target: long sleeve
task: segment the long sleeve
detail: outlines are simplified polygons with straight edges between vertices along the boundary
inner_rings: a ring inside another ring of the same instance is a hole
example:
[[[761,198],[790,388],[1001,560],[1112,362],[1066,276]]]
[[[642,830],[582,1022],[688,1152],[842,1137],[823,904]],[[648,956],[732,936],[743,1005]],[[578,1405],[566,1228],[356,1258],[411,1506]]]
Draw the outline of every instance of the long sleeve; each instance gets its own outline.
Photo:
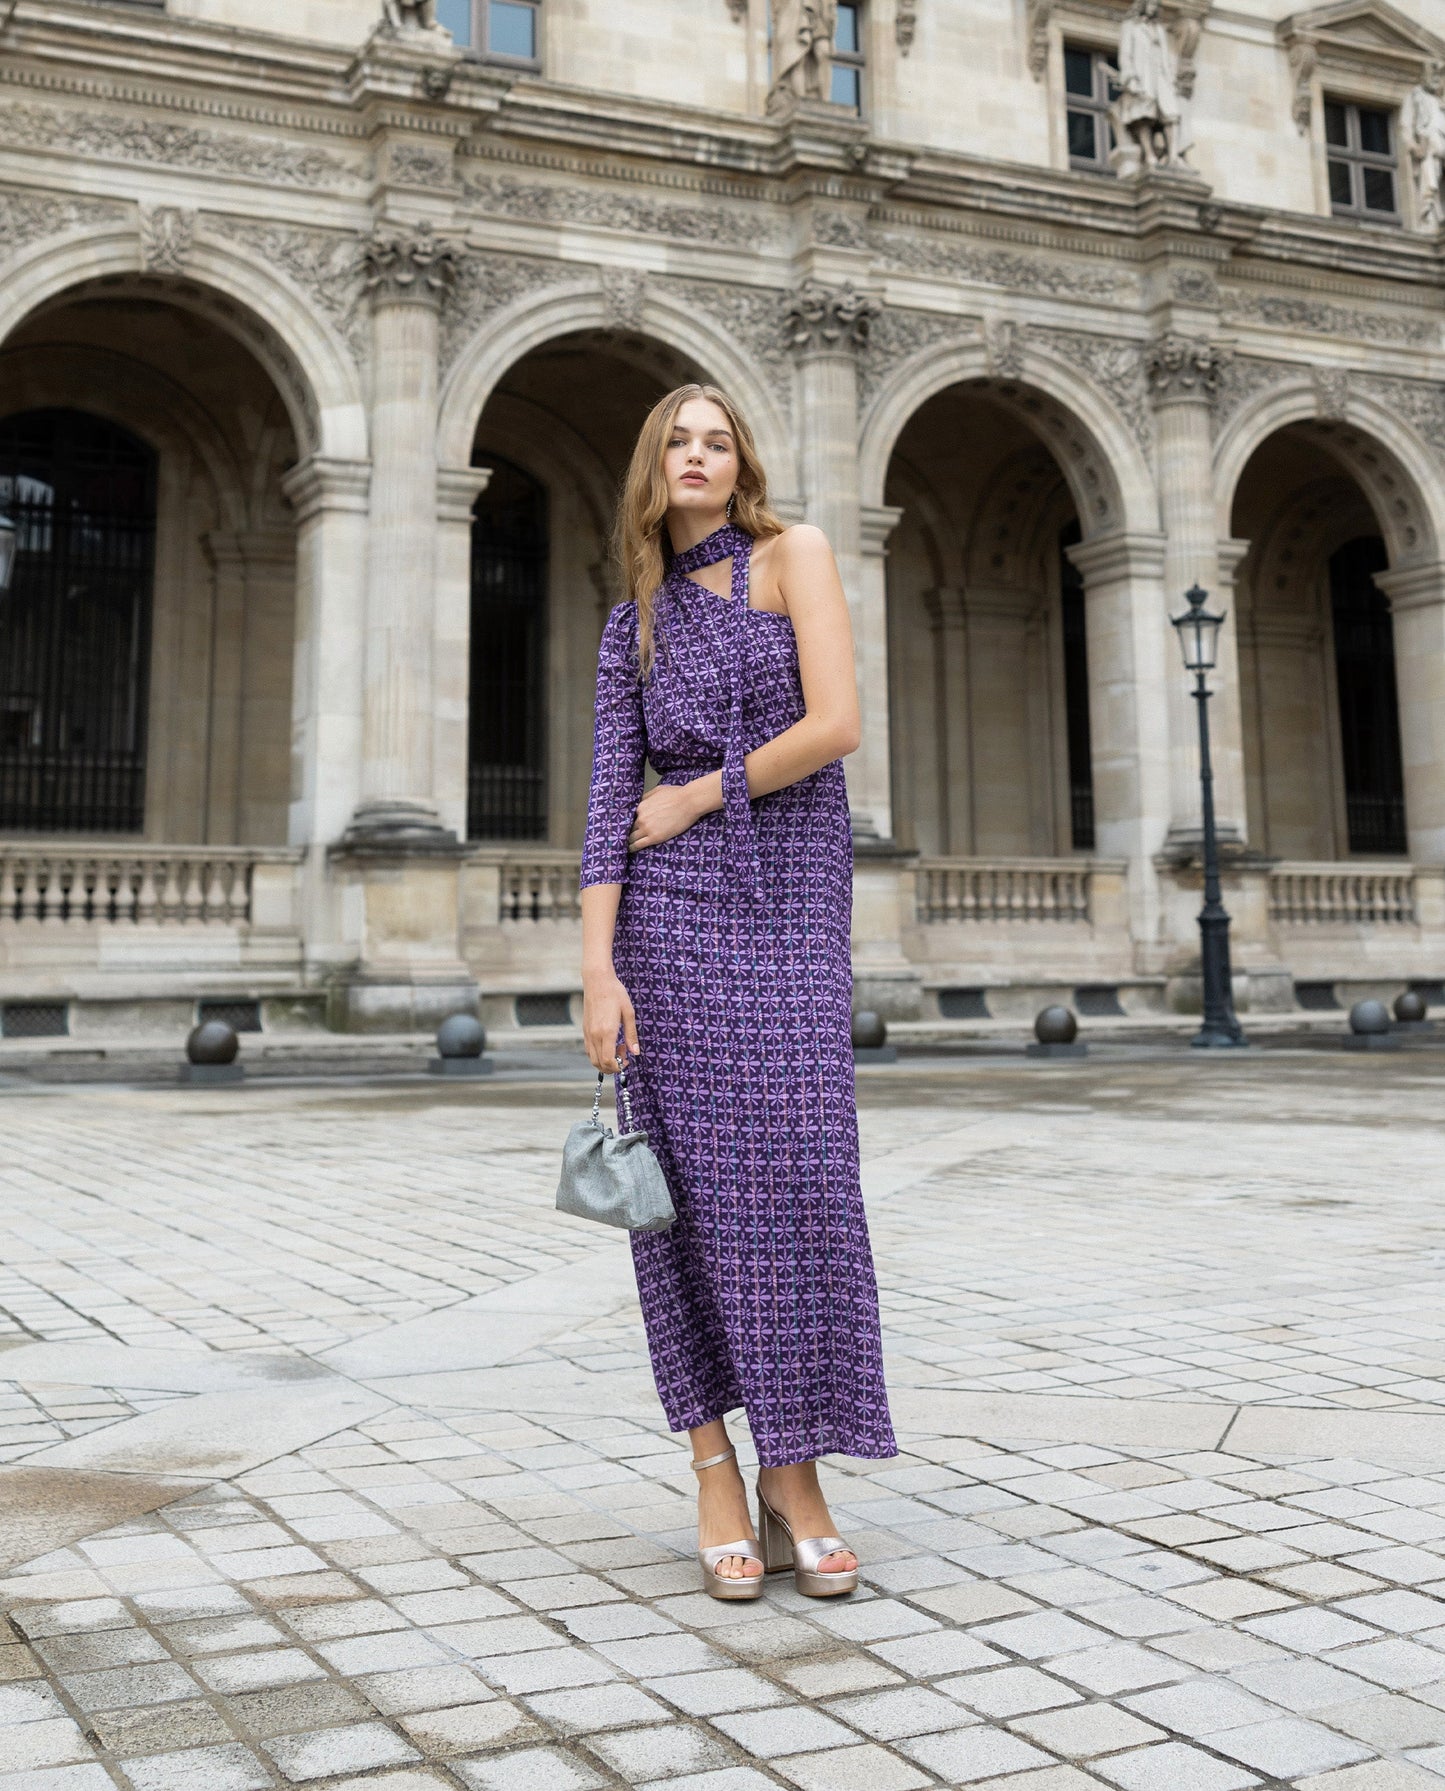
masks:
[[[587,820],[581,863],[580,886],[627,881],[627,836],[643,793],[646,744],[641,685],[638,679],[636,606],[629,600],[611,609],[599,647],[594,736],[594,751]]]

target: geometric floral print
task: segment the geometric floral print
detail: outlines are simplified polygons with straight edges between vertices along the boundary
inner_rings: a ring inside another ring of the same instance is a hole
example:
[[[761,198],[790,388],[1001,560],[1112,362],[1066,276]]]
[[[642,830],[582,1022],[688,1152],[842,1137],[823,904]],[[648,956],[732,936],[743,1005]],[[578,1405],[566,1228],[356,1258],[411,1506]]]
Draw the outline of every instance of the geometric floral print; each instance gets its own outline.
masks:
[[[670,1429],[681,1431],[744,1408],[762,1465],[777,1466],[834,1452],[878,1459],[896,1454],[883,1374],[877,1289],[861,1193],[851,1033],[851,829],[842,761],[760,798],[748,799],[742,756],[803,717],[804,703],[791,621],[748,605],[749,535],[730,525],[672,560],[655,608],[655,665],[645,685],[639,681],[636,604],[624,601],[610,612],[599,651],[594,760],[580,883],[621,883],[613,963],[634,1004],[642,1053],[627,1076],[636,1116],[663,1168],[679,1217],[668,1232],[632,1233],[632,1250],[656,1384]],[[626,842],[649,759],[665,783],[681,783],[722,766],[725,804],[673,839],[629,855]],[[733,594],[724,600],[687,575],[731,556]]]

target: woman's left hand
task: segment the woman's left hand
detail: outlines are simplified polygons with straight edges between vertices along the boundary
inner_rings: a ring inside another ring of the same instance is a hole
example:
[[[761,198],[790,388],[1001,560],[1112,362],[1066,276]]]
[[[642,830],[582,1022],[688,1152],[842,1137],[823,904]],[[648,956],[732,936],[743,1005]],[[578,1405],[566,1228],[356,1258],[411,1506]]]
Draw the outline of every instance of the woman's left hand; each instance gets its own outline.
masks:
[[[685,831],[699,819],[700,811],[689,786],[659,784],[646,794],[638,805],[627,842],[629,850],[634,851],[659,844]]]

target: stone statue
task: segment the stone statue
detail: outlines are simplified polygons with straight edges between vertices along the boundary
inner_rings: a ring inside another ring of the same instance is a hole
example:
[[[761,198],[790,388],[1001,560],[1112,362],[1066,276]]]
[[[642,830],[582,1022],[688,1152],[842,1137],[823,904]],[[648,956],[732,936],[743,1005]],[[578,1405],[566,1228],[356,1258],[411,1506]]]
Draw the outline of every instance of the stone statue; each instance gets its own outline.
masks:
[[[1114,155],[1117,172],[1127,175],[1145,167],[1179,168],[1184,165],[1181,138],[1183,110],[1179,94],[1177,63],[1158,0],[1134,0],[1121,25],[1119,56],[1119,92],[1111,112],[1117,143]]]
[[[384,24],[393,31],[408,34],[420,31],[435,32],[441,29],[437,23],[435,0],[382,0]]]
[[[1445,64],[1431,62],[1422,82],[1409,96],[1406,108],[1406,127],[1410,158],[1414,170],[1420,225],[1433,230],[1445,222],[1445,97]]]
[[[787,98],[826,101],[830,98],[832,55],[837,23],[837,0],[774,0],[773,79],[769,97],[770,105]]]

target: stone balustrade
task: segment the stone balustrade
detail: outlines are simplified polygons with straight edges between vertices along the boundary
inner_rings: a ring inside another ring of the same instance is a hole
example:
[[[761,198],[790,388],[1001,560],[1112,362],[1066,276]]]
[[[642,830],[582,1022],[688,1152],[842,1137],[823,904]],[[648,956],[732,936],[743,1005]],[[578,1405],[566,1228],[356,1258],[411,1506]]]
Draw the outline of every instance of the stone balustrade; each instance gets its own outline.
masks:
[[[84,844],[17,841],[0,843],[0,924],[42,923],[66,926],[210,926],[248,929],[257,918],[256,901],[263,866],[286,913],[272,912],[259,917],[273,925],[290,921],[290,887],[302,855],[298,849]]]
[[[1091,888],[1094,868],[1089,862],[1070,859],[1016,859],[926,858],[918,860],[914,874],[916,919],[922,924],[1016,921],[1086,924],[1092,919]]]
[[[1269,874],[1270,918],[1278,926],[1339,926],[1376,925],[1413,927],[1418,924],[1417,873],[1412,865],[1371,866],[1354,863],[1277,863]]]
[[[468,865],[474,875],[479,873],[494,906],[490,924],[506,926],[553,922],[580,922],[580,853],[575,850],[523,842],[513,845],[473,848],[468,855]],[[488,918],[478,913],[479,921]]]

